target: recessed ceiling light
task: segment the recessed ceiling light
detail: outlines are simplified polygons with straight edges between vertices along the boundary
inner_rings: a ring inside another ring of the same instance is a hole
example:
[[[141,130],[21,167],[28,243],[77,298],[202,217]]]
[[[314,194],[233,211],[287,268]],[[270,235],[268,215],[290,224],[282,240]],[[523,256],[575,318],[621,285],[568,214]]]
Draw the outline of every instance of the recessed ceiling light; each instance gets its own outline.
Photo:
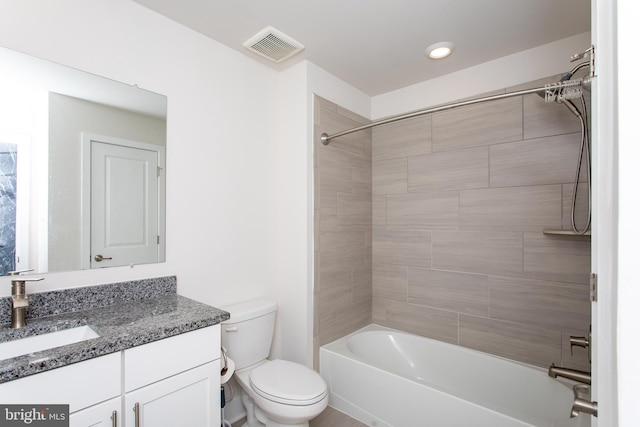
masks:
[[[427,48],[425,52],[430,59],[441,59],[446,57],[450,55],[453,51],[455,47],[453,43],[449,42],[440,42],[432,45]]]

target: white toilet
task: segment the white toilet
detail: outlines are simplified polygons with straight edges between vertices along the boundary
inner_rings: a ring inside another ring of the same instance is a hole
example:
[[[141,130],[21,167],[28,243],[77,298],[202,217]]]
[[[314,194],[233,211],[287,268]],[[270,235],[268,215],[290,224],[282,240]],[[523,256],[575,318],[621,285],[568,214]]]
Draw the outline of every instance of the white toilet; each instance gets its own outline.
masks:
[[[242,427],[309,427],[308,421],[321,413],[328,404],[327,385],[319,374],[308,367],[295,363],[278,359],[268,360],[275,324],[276,304],[272,301],[261,299],[244,302],[223,308],[231,314],[230,319],[222,323],[222,344],[228,355],[235,363],[236,370],[234,376],[242,389],[241,395],[247,414],[247,422]]]

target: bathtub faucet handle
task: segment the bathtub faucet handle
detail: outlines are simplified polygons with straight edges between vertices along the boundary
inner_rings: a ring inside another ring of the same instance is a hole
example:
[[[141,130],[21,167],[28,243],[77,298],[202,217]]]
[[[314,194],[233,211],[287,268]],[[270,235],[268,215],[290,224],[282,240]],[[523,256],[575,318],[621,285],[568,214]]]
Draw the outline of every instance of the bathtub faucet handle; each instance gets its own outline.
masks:
[[[581,336],[570,336],[569,340],[570,346],[571,356],[573,356],[573,350],[574,346],[576,346],[588,349],[588,359],[591,363],[591,346],[590,348],[591,340],[591,326],[587,337]]]
[[[570,344],[571,354],[573,357],[573,347],[576,346],[584,348],[587,348],[589,345],[589,341],[587,337],[574,336],[570,336],[570,340],[569,338]]]

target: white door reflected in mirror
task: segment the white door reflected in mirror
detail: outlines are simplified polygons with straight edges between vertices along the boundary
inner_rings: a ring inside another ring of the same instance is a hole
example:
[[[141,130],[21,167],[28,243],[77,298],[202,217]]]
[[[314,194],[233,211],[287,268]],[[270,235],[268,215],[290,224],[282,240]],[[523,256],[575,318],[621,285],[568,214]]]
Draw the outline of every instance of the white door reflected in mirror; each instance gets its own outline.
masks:
[[[160,242],[162,238],[159,215],[163,182],[161,178],[163,168],[164,148],[159,146],[109,137],[92,135],[84,135],[84,144],[90,151],[90,195],[90,234],[89,253],[83,257],[91,268],[97,268],[154,263],[161,259]]]

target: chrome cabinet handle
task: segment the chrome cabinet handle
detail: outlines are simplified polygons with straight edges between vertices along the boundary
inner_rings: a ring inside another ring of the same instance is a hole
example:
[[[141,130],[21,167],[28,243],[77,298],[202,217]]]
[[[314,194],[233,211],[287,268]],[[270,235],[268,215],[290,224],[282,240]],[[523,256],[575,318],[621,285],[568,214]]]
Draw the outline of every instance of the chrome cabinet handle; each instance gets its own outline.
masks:
[[[95,256],[94,259],[96,262],[100,262],[104,260],[112,260],[112,257],[105,257],[99,254]]]
[[[135,414],[135,427],[140,427],[140,406],[139,402],[136,402],[133,409]]]
[[[118,423],[117,422],[117,410],[114,410],[112,413],[111,417],[112,421],[112,427],[117,427]]]

